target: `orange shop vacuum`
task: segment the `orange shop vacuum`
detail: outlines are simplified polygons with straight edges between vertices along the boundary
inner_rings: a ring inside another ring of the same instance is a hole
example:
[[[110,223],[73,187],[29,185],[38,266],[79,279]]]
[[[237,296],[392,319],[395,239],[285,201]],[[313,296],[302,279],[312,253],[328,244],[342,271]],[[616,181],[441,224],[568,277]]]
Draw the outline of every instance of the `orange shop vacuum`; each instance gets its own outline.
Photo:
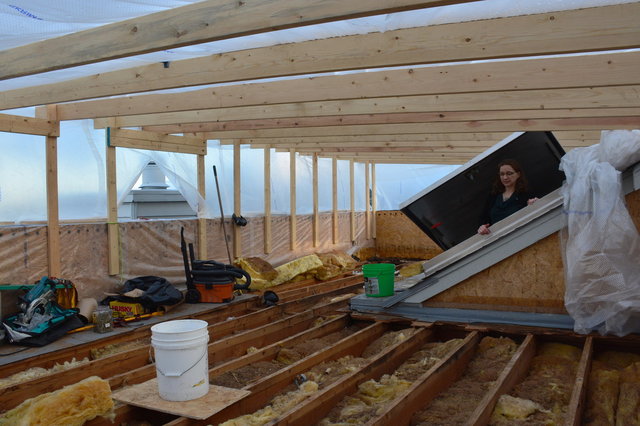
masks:
[[[181,230],[181,249],[183,257],[186,279],[187,291],[185,295],[185,301],[188,303],[226,303],[234,300],[234,290],[248,290],[251,283],[251,277],[245,270],[236,267],[212,260],[196,260],[194,253],[193,244],[189,243],[187,252],[187,245],[184,238],[184,227]],[[242,284],[237,284],[235,279],[246,278],[246,283]]]

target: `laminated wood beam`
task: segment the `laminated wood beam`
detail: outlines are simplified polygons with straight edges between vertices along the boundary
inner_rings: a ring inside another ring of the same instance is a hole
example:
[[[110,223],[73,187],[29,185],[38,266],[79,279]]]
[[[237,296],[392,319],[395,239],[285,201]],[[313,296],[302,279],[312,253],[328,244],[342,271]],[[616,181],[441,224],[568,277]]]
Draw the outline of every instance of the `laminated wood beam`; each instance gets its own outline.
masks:
[[[284,292],[278,292],[281,301],[285,302],[316,294],[323,294],[327,297],[334,296],[341,294],[354,292],[361,293],[363,280],[362,276],[348,276],[336,280],[323,282]]]
[[[439,394],[444,391],[460,378],[473,355],[480,339],[479,333],[471,331],[455,349],[437,363],[414,382],[409,388],[390,403],[388,408],[376,418],[369,421],[369,425],[382,426],[391,424],[400,425],[409,425],[412,415],[429,404]]]
[[[201,155],[206,155],[206,139],[193,137],[169,135],[137,130],[117,129],[111,128],[110,146],[115,147],[122,147],[169,152],[186,153]]]
[[[316,101],[328,101],[396,96],[435,95],[454,93],[510,91],[630,85],[640,85],[640,79],[636,71],[640,65],[640,52],[632,52],[488,62],[447,65],[435,67],[417,67],[409,69],[389,70],[317,77],[312,79],[296,79],[215,87],[181,93],[161,94],[151,94],[58,105],[59,120],[106,117],[112,117],[129,114],[133,111],[138,114],[243,106]],[[169,133],[199,132],[203,130],[183,130],[164,132]],[[575,73],[576,68],[584,71],[579,74]]]
[[[226,122],[236,120],[252,120],[294,117],[319,117],[339,115],[413,113],[430,113],[483,111],[554,110],[581,109],[628,108],[639,107],[640,85],[625,85],[613,86],[555,89],[522,90],[499,92],[494,91],[471,93],[446,93],[435,95],[414,95],[314,102],[315,101],[269,105],[245,106],[178,112],[159,113],[151,115],[126,115],[118,117],[118,125],[124,127],[216,122]],[[93,121],[96,128],[103,128],[107,126],[106,119],[99,118]]]
[[[116,95],[135,92],[273,77],[355,69],[522,56],[631,48],[640,45],[634,17],[640,13],[638,3],[620,5],[439,25],[317,40],[223,53],[205,57],[172,62],[169,68],[156,64],[109,72],[58,83],[8,91],[0,94],[0,102],[6,109]]]
[[[0,114],[0,132],[1,132],[36,135],[51,137],[56,137],[60,136],[59,122],[55,119],[49,119],[45,117],[38,117],[34,118],[7,114]]]
[[[583,348],[581,358],[579,362],[576,374],[576,380],[573,388],[571,397],[567,409],[567,415],[565,425],[578,426],[582,424],[582,420],[585,407],[585,402],[590,371],[592,366],[593,348],[593,336],[587,336]]]
[[[527,374],[532,360],[536,352],[536,342],[533,334],[528,334],[500,375],[489,392],[487,392],[470,417],[467,423],[469,425],[479,426],[488,424],[492,413],[499,398],[503,394],[507,393],[518,383],[522,381]]]
[[[382,2],[359,1],[346,3],[336,0],[324,1],[320,3],[301,0],[264,0],[247,3],[227,0],[209,0],[66,35],[18,47],[0,52],[0,61],[5,65],[0,73],[0,80],[39,73],[172,48],[254,34],[327,22],[450,4],[463,3],[474,0],[390,0]],[[46,55],[47,61],[41,60]]]

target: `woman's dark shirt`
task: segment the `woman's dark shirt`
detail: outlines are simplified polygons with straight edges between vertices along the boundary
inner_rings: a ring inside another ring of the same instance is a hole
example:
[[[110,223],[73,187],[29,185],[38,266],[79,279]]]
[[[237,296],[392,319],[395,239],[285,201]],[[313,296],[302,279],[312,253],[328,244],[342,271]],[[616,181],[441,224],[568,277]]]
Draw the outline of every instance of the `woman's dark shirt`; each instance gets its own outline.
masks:
[[[499,194],[491,196],[488,201],[483,218],[484,223],[494,224],[507,217],[526,206],[530,195],[523,193],[513,193],[510,198],[504,201],[503,200],[502,194]]]

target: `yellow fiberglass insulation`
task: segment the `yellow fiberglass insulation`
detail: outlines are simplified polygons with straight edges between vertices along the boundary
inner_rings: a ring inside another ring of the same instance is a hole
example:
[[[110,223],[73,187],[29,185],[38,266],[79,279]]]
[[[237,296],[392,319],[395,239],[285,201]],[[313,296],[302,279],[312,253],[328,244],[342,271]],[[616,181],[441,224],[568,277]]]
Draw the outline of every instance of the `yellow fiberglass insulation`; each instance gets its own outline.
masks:
[[[9,387],[9,386],[31,380],[51,374],[77,367],[84,364],[89,363],[89,359],[85,358],[82,360],[78,361],[74,358],[70,361],[65,361],[61,364],[57,363],[52,367],[48,369],[38,367],[34,367],[12,375],[5,378],[0,378],[0,388]]]
[[[587,390],[585,414],[582,421],[586,425],[614,425],[616,408],[618,401],[620,374],[617,370],[608,368],[602,363],[598,361],[593,361],[589,377]]]
[[[515,397],[505,394],[501,395],[496,404],[494,411],[493,416],[501,417],[512,420],[523,420],[538,411],[545,411],[543,407],[536,403],[530,400]]]
[[[399,268],[399,275],[406,278],[414,276],[420,274],[424,272],[423,265],[424,261],[420,261],[416,262],[413,262]]]
[[[4,414],[0,419],[0,426],[36,426],[40,425],[45,426],[56,425],[73,426],[80,425],[98,416],[106,416],[113,415],[113,402],[109,382],[94,376],[85,379],[75,384],[66,386],[54,392],[43,394],[25,401],[20,405]]]
[[[314,254],[306,256],[295,259],[292,261],[279,266],[275,268],[279,275],[275,279],[271,281],[270,286],[278,285],[288,281],[299,275],[315,269],[322,266],[322,262],[317,255]]]
[[[616,414],[616,426],[636,425],[640,425],[640,362],[635,362],[622,370],[620,373],[620,381],[619,396]]]

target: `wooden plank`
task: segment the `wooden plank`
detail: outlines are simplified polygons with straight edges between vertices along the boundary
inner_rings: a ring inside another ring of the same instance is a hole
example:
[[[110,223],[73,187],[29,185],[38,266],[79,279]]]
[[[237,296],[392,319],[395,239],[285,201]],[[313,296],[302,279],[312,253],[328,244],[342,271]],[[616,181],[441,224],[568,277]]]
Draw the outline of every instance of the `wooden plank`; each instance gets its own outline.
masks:
[[[424,134],[354,135],[327,136],[323,135],[315,136],[264,138],[254,139],[250,138],[244,140],[257,148],[263,144],[270,144],[278,147],[282,145],[289,147],[293,146],[304,148],[320,148],[324,146],[340,145],[349,146],[367,146],[371,144],[385,144],[390,147],[399,146],[412,146],[426,144],[436,146],[480,146],[491,145],[509,136],[510,132],[469,132],[469,133]],[[590,141],[599,142],[601,134],[599,131],[558,131],[553,133],[561,143],[565,141]],[[220,139],[221,146],[230,144],[229,139]]]
[[[318,193],[318,157],[315,153],[312,157],[312,201],[313,205],[312,222],[312,242],[313,247],[317,247],[319,244],[319,216]]]
[[[338,178],[337,163],[337,159],[334,155],[332,158],[331,156],[332,164],[332,238],[333,244],[338,244]]]
[[[355,182],[355,178],[354,161],[352,158],[349,162],[349,171],[350,193],[350,240],[352,245],[355,244]]]
[[[368,425],[384,426],[389,424],[400,425],[409,425],[413,414],[425,407],[439,394],[448,388],[461,377],[466,367],[473,356],[480,337],[479,333],[471,331],[458,346],[415,381],[409,388],[390,403],[388,408],[376,418],[369,421]]]
[[[236,141],[234,144],[233,153],[233,157],[234,201],[234,212],[237,217],[241,217],[241,150],[240,141]],[[231,220],[233,232],[233,250],[234,258],[238,258],[242,256],[242,248],[241,243],[242,239],[241,232],[241,228],[237,226]]]
[[[79,102],[59,105],[59,116],[60,120],[128,115],[132,110],[137,114],[242,106],[315,101],[327,101],[395,96],[434,95],[453,93],[512,91],[544,89],[557,89],[640,84],[640,78],[636,72],[640,64],[640,52],[630,52],[504,61],[495,61],[393,70],[386,70],[316,77],[312,79],[295,79],[215,87],[215,97],[209,88],[180,93],[140,95],[94,101]],[[202,132],[197,126],[190,130],[171,130],[163,133]],[[583,73],[576,75],[574,69],[583,69]]]
[[[539,109],[510,111],[492,110],[462,111],[416,112],[337,115],[314,117],[271,118],[248,120],[221,121],[205,123],[198,126],[199,130],[206,126],[206,130],[212,132],[263,129],[293,128],[360,125],[422,123],[436,123],[503,120],[526,120],[553,119],[557,120],[577,118],[612,117],[640,117],[640,108],[630,107],[629,108],[577,109],[565,109],[543,110]],[[189,130],[196,128],[184,126]]]
[[[58,162],[57,137],[53,136],[46,136],[45,140],[46,182],[47,212],[47,248],[48,270],[49,276],[57,277],[61,276],[60,247],[60,228],[58,198],[59,197],[58,186]],[[59,127],[59,122],[57,122],[56,109],[56,105],[49,105],[45,107],[40,107],[36,109],[36,117],[48,121],[51,125]]]
[[[290,149],[289,161],[290,163],[290,250],[294,251],[297,247],[297,227],[296,204],[296,154],[295,149]]]
[[[137,130],[117,129],[111,129],[110,146],[152,150],[169,152],[188,153],[200,155],[206,155],[206,139],[155,133]]]
[[[487,392],[470,417],[467,423],[469,425],[479,426],[488,424],[489,420],[498,400],[501,395],[507,393],[518,383],[522,381],[527,374],[532,359],[535,355],[536,351],[536,342],[533,334],[528,334],[489,392]]]
[[[340,115],[412,113],[438,113],[484,111],[517,111],[552,110],[622,108],[633,108],[638,106],[638,96],[632,95],[640,93],[640,86],[634,85],[623,86],[525,90],[498,92],[494,91],[474,93],[447,93],[435,95],[414,95],[326,101],[319,102],[311,101],[272,105],[242,106],[179,112],[159,113],[151,115],[130,115],[118,117],[118,125],[130,127],[188,123],[202,123],[222,121],[296,117],[318,117]],[[102,128],[107,126],[106,119],[95,119],[93,127]]]
[[[77,100],[162,89],[301,74],[327,72],[352,69],[492,58],[587,51],[624,49],[639,45],[634,17],[640,13],[637,3],[594,8],[430,26],[309,41],[222,53],[206,57],[171,62],[167,69],[161,63],[104,73],[57,83],[7,91],[0,93],[0,104],[12,108]]]
[[[117,192],[116,171],[116,147],[110,145],[111,139],[111,128],[107,128],[106,135],[106,163],[107,185],[107,220],[108,242],[108,271],[109,275],[117,275],[121,272],[120,265],[120,241],[118,219]]]
[[[377,198],[376,175],[376,165],[374,161],[371,166],[371,198],[372,196],[371,204],[372,226],[372,238],[375,240],[377,237],[377,218],[376,220],[377,212]]]
[[[59,121],[55,120],[51,120],[43,117],[38,117],[34,118],[7,114],[0,114],[0,132],[36,135],[43,136],[57,137],[60,136]]]
[[[365,222],[366,238],[367,240],[371,239],[371,221],[370,198],[370,162],[368,161],[364,163],[365,177],[364,197],[365,201]]]
[[[567,416],[565,421],[565,425],[578,426],[582,424],[582,420],[585,408],[585,402],[588,385],[590,371],[591,371],[593,352],[593,336],[587,336],[583,346],[582,355],[576,373],[576,380],[573,389],[570,401],[567,407]]]
[[[206,219],[199,216],[198,221],[198,259],[208,259],[207,242]],[[197,186],[198,192],[203,199],[206,199],[205,167],[205,155],[197,155]]]
[[[422,8],[469,2],[474,0],[391,0],[380,2],[327,0],[320,4],[303,0],[265,0],[248,3],[225,0],[209,0],[106,25],[34,43],[0,52],[0,62],[5,65],[0,73],[0,80],[39,73],[177,47],[307,25]],[[58,54],[52,56],[46,54],[53,51]],[[49,58],[45,61],[41,60],[44,55]]]
[[[271,200],[271,149],[270,145],[264,146],[264,223],[264,253],[267,254],[271,253],[272,249],[272,245]]]

